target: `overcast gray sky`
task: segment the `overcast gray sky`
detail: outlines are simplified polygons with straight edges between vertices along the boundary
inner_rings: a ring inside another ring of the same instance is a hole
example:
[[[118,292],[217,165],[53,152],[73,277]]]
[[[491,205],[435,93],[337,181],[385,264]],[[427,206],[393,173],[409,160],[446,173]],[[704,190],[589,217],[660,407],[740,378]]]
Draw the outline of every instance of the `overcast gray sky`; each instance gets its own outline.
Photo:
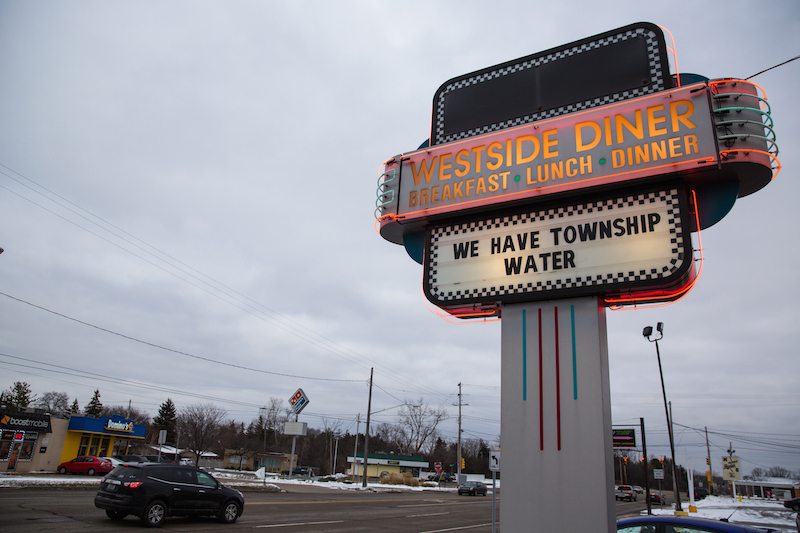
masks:
[[[451,412],[442,436],[456,439],[457,383],[463,382],[465,437],[497,442],[500,431],[500,323],[453,325],[430,313],[421,291],[422,267],[373,231],[375,188],[384,159],[415,148],[428,136],[434,90],[452,77],[640,21],[661,24],[674,35],[680,70],[710,77],[746,77],[799,55],[800,5],[796,1],[652,2],[415,2],[203,2],[1,1],[0,7],[0,245],[0,389],[27,380],[36,392],[65,391],[84,406],[98,387],[104,405],[131,404],[153,414],[168,396],[179,406],[214,400],[234,419],[249,423],[271,396],[287,399],[300,386],[312,400],[302,417],[314,428],[336,421],[353,433],[357,413],[366,414],[369,371],[375,367],[374,420],[392,421],[402,401],[422,399]],[[668,454],[666,427],[654,346],[641,337],[643,326],[666,323],[661,349],[667,394],[673,403],[678,462],[705,471],[705,441],[698,431],[709,427],[714,470],[720,471],[720,455],[732,441],[747,474],[754,466],[800,469],[800,392],[797,379],[798,289],[798,131],[800,60],[754,77],[766,91],[774,117],[783,171],[765,189],[738,201],[727,218],[702,233],[705,261],[702,277],[687,298],[667,307],[607,313],[614,424],[632,424],[645,417],[651,453]]]

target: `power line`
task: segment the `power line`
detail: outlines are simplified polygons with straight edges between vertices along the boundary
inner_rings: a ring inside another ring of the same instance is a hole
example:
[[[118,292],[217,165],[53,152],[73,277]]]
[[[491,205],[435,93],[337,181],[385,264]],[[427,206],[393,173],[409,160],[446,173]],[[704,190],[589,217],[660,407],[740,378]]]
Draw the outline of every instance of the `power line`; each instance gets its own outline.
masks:
[[[193,286],[251,315],[318,347],[363,367],[378,367],[380,374],[391,380],[408,384],[415,390],[425,392],[417,386],[415,381],[346,348],[332,340],[305,327],[274,310],[238,292],[221,282],[182,262],[80,206],[5,165],[0,162],[0,166],[48,193],[45,194],[27,185],[6,172],[0,171],[5,176],[106,232],[123,241],[183,274],[187,275],[209,288],[206,288],[100,235],[6,187],[1,187],[104,241]],[[69,206],[72,206],[102,223],[90,219]],[[131,239],[139,242],[146,247],[135,244]]]
[[[170,348],[164,346],[110,330],[69,316],[32,303],[2,292],[0,294],[16,301],[89,327],[129,340],[159,349],[200,360],[234,368],[283,377],[287,377],[320,381],[345,382],[358,382],[362,380],[351,380],[302,376],[268,371],[216,360],[206,357],[193,354]]]
[[[750,76],[743,79],[748,80],[763,73],[781,66],[800,58],[800,54],[788,60],[768,68]]]

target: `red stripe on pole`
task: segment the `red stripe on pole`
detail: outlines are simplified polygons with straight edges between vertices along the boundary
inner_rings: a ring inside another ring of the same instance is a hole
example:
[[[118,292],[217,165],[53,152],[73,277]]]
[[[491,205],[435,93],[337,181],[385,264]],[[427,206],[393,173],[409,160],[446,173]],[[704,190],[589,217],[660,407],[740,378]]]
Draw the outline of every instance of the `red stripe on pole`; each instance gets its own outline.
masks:
[[[556,381],[556,395],[557,417],[557,442],[558,450],[561,451],[561,431],[560,408],[560,369],[559,360],[560,356],[559,351],[559,339],[558,316],[558,308],[555,306],[554,311],[555,339],[555,359]]]
[[[542,332],[542,309],[539,307],[538,314],[538,330],[539,352],[539,400],[540,422],[540,450],[544,450],[544,425],[543,416],[544,418],[543,409],[543,355]]]

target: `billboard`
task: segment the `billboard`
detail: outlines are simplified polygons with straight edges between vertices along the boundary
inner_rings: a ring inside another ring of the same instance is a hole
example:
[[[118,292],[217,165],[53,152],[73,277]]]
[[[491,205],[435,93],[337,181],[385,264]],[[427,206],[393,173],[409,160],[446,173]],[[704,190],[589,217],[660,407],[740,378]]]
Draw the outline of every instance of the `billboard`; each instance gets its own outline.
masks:
[[[427,231],[423,286],[427,298],[436,305],[448,310],[482,304],[530,301],[593,294],[610,294],[623,289],[631,292],[684,284],[692,264],[692,253],[688,225],[688,210],[684,191],[678,187],[668,187],[627,194],[528,210],[518,213],[434,226]]]

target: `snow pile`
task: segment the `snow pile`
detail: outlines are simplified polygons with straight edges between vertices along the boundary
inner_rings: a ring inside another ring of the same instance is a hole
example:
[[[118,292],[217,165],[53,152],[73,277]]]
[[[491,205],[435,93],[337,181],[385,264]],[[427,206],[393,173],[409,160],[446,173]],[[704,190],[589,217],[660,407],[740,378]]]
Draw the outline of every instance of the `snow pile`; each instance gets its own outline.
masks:
[[[696,502],[697,513],[690,513],[690,515],[713,519],[727,519],[731,522],[749,525],[768,525],[785,528],[794,532],[795,524],[795,513],[784,507],[782,502],[757,498],[742,498],[741,502],[730,497],[709,496]],[[653,505],[653,514],[674,514],[674,504],[661,509]],[[684,512],[688,510],[689,505],[688,501],[681,501]]]

